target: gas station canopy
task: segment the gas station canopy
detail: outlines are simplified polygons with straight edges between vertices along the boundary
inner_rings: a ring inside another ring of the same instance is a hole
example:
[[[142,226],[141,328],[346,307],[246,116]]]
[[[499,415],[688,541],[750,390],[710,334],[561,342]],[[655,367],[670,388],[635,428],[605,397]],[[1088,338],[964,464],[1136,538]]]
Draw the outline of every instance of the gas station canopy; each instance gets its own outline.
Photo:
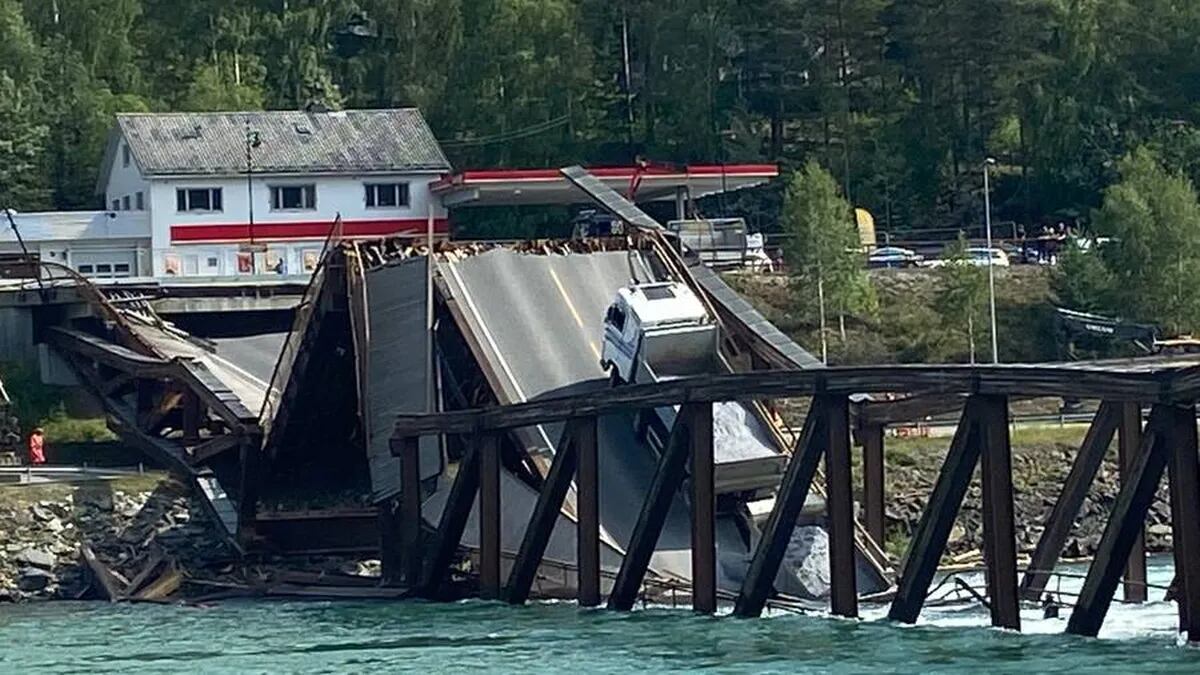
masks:
[[[588,172],[613,189],[637,202],[695,199],[710,195],[762,185],[779,175],[778,165],[765,164],[740,164],[736,165],[691,165],[684,167],[612,167],[590,168]],[[588,202],[589,198],[565,178],[558,169],[501,169],[468,171],[450,175],[431,185],[431,191],[440,197],[446,207],[532,205],[567,205]]]

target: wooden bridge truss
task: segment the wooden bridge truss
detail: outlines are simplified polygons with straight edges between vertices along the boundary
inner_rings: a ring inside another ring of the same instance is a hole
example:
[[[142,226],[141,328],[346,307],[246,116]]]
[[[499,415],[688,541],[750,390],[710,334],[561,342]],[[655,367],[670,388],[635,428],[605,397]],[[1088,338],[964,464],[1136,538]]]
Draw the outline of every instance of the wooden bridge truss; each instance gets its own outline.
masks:
[[[1164,471],[1169,481],[1180,628],[1193,641],[1200,640],[1200,463],[1197,446],[1195,401],[1200,397],[1200,367],[1172,360],[1055,366],[893,366],[723,374],[616,388],[607,392],[483,409],[398,417],[391,445],[401,461],[402,496],[393,531],[384,531],[385,576],[434,598],[460,540],[476,491],[480,496],[480,590],[482,596],[524,603],[569,483],[577,481],[579,600],[583,606],[600,604],[595,434],[599,416],[671,405],[682,405],[607,601],[610,609],[630,610],[640,589],[668,509],[690,466],[693,607],[708,614],[716,610],[714,495],[712,485],[712,403],[722,401],[811,396],[812,404],[732,611],[739,616],[758,616],[768,600],[793,527],[823,461],[830,545],[831,611],[840,616],[857,617],[859,596],[855,587],[853,493],[850,465],[852,418],[863,446],[867,529],[877,538],[883,533],[883,426],[898,410],[851,415],[851,393],[919,394],[963,409],[956,433],[910,544],[888,616],[910,624],[918,618],[975,468],[981,464],[984,555],[992,625],[1020,629],[1020,601],[1040,594],[1114,434],[1120,433],[1122,486],[1066,630],[1080,635],[1097,635],[1123,574],[1131,587],[1145,578],[1140,543],[1146,515]],[[1102,401],[1022,581],[1017,565],[1008,406],[1011,398],[1058,396]],[[516,428],[565,421],[563,451],[556,455],[507,582],[500,581],[499,435]],[[422,541],[417,448],[420,435],[463,435],[469,448],[432,541]],[[1144,430],[1140,425],[1143,406],[1151,411]]]

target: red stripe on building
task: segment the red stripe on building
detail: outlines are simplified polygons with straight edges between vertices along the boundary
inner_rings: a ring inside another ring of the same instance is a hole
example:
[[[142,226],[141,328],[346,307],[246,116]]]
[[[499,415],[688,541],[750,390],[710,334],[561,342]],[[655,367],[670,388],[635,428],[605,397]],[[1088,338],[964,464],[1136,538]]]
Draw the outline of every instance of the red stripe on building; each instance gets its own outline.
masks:
[[[282,241],[304,239],[325,239],[330,233],[332,225],[329,221],[310,221],[306,222],[280,222],[254,223],[252,234],[248,223],[215,224],[178,224],[170,226],[171,243],[201,243],[259,241]],[[401,219],[342,220],[342,232],[344,237],[378,237],[402,234],[426,234],[428,225],[427,220],[422,218]],[[449,221],[443,217],[434,220],[434,233],[443,235],[449,233]]]

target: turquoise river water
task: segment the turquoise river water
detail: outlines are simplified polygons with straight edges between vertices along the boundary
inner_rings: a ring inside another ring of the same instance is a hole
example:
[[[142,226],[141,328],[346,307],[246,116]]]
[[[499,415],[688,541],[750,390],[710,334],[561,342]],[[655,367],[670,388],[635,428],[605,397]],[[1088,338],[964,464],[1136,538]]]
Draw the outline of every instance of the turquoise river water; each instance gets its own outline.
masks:
[[[1180,646],[1174,628],[1174,605],[1160,601],[1141,606],[1115,606],[1100,640],[1060,635],[1066,620],[1043,620],[1034,608],[1024,615],[1026,635],[989,629],[984,610],[969,604],[928,609],[917,627],[900,627],[881,620],[884,608],[865,608],[866,621],[780,614],[756,620],[695,616],[685,609],[647,609],[626,614],[579,608],[570,603],[535,603],[521,608],[476,601],[447,604],[408,602],[304,602],[236,601],[205,608],[91,603],[47,603],[0,607],[0,673],[194,672],[198,673],[314,672],[571,672],[576,674],[611,672],[973,672],[977,673],[1102,672],[1200,672],[1200,649]]]

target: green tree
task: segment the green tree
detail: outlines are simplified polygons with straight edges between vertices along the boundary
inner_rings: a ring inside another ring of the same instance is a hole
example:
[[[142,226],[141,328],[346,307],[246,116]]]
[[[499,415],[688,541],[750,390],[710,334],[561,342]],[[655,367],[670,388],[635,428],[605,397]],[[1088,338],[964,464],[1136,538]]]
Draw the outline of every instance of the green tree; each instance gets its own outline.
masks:
[[[5,71],[0,70],[0,209],[9,208],[20,210],[38,210],[48,207],[49,196],[43,168],[46,140],[48,133],[47,127],[39,122],[36,115],[36,99],[29,91],[19,87]]]
[[[986,270],[973,264],[969,258],[967,242],[961,232],[958,239],[947,247],[941,258],[946,262],[937,270],[938,286],[933,306],[942,320],[942,327],[962,336],[968,349],[969,361],[975,363],[979,338],[988,335],[988,316],[987,312],[988,284]]]
[[[230,74],[228,67],[223,69],[221,65],[201,64],[197,69],[196,74],[179,106],[180,109],[190,111],[240,111],[262,109],[264,102],[264,93],[262,89],[263,70],[254,56],[244,56],[239,58],[239,73],[236,79]]]
[[[1111,296],[1113,307],[1134,318],[1158,322],[1170,333],[1191,331],[1200,324],[1200,207],[1194,187],[1182,173],[1168,171],[1151,151],[1141,148],[1122,159],[1119,168],[1121,180],[1105,190],[1103,206],[1095,215],[1097,231],[1116,240],[1101,250],[1107,270],[1112,277]]]
[[[865,270],[865,263],[852,210],[848,202],[842,197],[832,176],[814,161],[810,160],[803,168],[792,176],[785,192],[782,217],[784,230],[789,236],[785,252],[787,261],[793,272],[795,295],[800,306],[810,317],[815,309],[821,321],[823,357],[827,360],[825,316],[828,307],[838,314],[842,343],[846,341],[845,316],[851,313],[871,314],[875,311],[877,302]]]

